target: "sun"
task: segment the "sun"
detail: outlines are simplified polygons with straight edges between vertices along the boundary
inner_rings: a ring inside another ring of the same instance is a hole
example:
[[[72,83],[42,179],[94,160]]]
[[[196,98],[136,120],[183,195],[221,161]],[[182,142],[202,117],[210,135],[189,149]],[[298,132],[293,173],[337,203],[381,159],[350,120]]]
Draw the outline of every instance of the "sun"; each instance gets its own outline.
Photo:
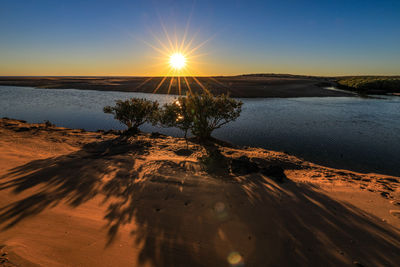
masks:
[[[196,90],[200,88],[205,91],[209,91],[206,87],[198,77],[200,77],[201,64],[205,63],[198,59],[208,54],[202,50],[203,46],[212,39],[211,37],[201,42],[195,40],[195,35],[189,38],[189,23],[188,23],[183,33],[176,32],[171,36],[166,29],[165,25],[161,24],[165,36],[161,33],[157,34],[150,32],[156,43],[155,45],[144,40],[141,40],[160,55],[151,57],[158,61],[153,65],[162,74],[158,76],[150,77],[140,84],[139,83],[138,88],[143,86],[153,80],[159,79],[153,93],[159,91],[164,91],[168,94],[172,92],[180,95],[188,93],[186,92],[192,93],[192,87]],[[215,82],[214,77],[206,77],[209,79]]]
[[[170,57],[169,63],[172,68],[176,70],[180,70],[185,67],[187,61],[185,56],[181,53],[177,52],[178,53],[173,53]]]

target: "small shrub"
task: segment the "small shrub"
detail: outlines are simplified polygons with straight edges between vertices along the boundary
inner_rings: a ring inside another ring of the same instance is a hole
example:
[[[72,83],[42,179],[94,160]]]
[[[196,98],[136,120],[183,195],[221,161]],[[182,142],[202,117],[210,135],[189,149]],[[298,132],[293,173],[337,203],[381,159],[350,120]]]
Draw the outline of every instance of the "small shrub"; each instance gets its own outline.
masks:
[[[242,102],[233,99],[226,95],[214,96],[208,93],[203,93],[201,94],[196,94],[188,95],[185,97],[180,97],[173,103],[164,105],[159,118],[160,124],[166,127],[177,127],[185,132],[185,138],[188,131],[203,141],[211,138],[211,133],[215,130],[230,122],[235,120],[239,117],[241,112]]]
[[[52,123],[48,120],[44,120],[45,128],[53,127],[56,125]]]
[[[184,136],[186,140],[187,134],[192,126],[192,112],[188,109],[187,104],[185,97],[180,97],[172,103],[166,103],[163,107],[159,112],[158,122],[164,127],[174,127],[178,128],[184,132]]]
[[[191,112],[192,122],[191,132],[202,140],[206,140],[211,138],[211,133],[215,130],[232,121],[235,121],[239,117],[241,112],[242,102],[231,98],[227,95],[213,96],[210,94],[205,93],[201,94],[197,94],[186,97],[186,101],[187,109]]]
[[[116,106],[108,106],[104,107],[103,111],[109,114],[113,114],[115,119],[119,120],[121,123],[125,124],[128,128],[127,132],[134,134],[138,132],[141,125],[147,122],[154,122],[156,115],[158,111],[158,102],[151,101],[145,99],[134,98],[124,101],[120,100],[116,101]]]
[[[207,154],[200,157],[198,159],[204,171],[205,171],[212,174],[226,174],[229,170],[229,166],[230,164],[229,159],[224,156],[218,148],[214,147],[208,147],[207,152]]]

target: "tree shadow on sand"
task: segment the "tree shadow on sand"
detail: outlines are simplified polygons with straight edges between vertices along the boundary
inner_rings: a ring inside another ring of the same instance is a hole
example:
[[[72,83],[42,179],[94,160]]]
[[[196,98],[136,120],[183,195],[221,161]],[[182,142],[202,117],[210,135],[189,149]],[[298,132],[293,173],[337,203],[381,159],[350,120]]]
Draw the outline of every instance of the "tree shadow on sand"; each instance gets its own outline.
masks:
[[[0,223],[8,222],[4,228],[11,227],[26,217],[35,215],[48,208],[56,206],[62,201],[71,206],[75,207],[91,199],[102,191],[104,181],[111,172],[116,180],[122,177],[126,179],[134,180],[136,174],[132,169],[134,163],[136,158],[146,154],[147,148],[151,144],[143,142],[128,143],[122,138],[102,142],[86,144],[80,151],[58,157],[32,161],[24,165],[12,169],[8,174],[1,177],[0,190],[12,188],[14,193],[17,194],[32,188],[38,189],[30,196],[0,209]]]
[[[132,168],[137,161],[146,156],[151,145],[145,141],[127,142],[120,139],[86,145],[82,150],[60,157],[33,161],[12,170],[0,180],[0,190],[11,189],[17,194],[35,188],[34,193],[27,197],[0,208],[0,221],[3,225],[2,231],[12,227],[23,220],[61,203],[76,207],[99,195],[103,196],[106,207],[104,216],[108,231],[106,249],[117,239],[120,227],[132,224],[133,245],[140,248],[138,264],[150,263],[155,266],[267,266],[325,265],[340,266],[357,261],[367,265],[382,265],[395,266],[400,260],[400,235],[398,230],[383,223],[377,218],[351,205],[333,200],[317,188],[309,184],[300,184],[288,180],[282,184],[259,172],[238,176],[228,173],[224,180],[198,171],[198,166],[191,161],[148,160],[139,167]]]

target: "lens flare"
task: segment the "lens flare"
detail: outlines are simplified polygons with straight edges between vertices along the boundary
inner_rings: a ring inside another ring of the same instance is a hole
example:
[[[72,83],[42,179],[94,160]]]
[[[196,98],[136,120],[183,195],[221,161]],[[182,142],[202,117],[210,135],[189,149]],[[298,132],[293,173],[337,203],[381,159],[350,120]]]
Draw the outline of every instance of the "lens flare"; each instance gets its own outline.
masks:
[[[244,266],[244,264],[243,257],[237,252],[232,252],[228,255],[227,259],[228,263],[233,267],[240,267]]]
[[[227,219],[228,217],[228,211],[225,204],[221,202],[217,202],[214,206],[214,210],[215,214],[218,219],[223,221]]]

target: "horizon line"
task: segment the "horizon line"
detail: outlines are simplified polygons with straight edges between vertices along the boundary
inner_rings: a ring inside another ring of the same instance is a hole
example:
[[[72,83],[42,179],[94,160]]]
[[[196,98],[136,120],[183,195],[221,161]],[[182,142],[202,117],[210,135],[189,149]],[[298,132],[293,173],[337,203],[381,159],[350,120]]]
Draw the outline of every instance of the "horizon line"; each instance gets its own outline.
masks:
[[[243,73],[245,74],[223,75],[182,75],[178,76],[168,75],[0,75],[0,78],[23,77],[55,77],[53,78],[62,77],[92,77],[97,78],[106,77],[110,78],[111,77],[142,78],[147,78],[151,77],[153,78],[174,77],[229,77],[252,76],[291,76],[314,77],[322,77],[326,78],[345,77],[393,77],[397,78],[400,77],[400,74],[385,75],[375,74],[359,74],[353,75],[349,74],[345,75],[322,75],[302,74],[280,73]]]

